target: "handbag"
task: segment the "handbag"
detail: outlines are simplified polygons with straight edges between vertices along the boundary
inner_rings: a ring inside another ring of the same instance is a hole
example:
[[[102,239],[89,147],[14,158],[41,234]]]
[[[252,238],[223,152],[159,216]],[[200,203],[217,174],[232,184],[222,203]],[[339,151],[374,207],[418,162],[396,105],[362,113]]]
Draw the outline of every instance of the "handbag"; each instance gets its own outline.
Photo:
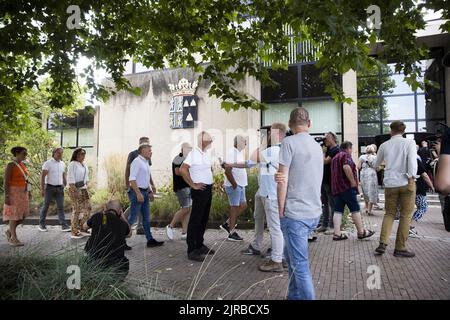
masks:
[[[32,190],[32,185],[28,180],[28,175],[26,175],[24,171],[20,165],[15,161],[13,161],[14,163],[19,169],[24,177],[25,181],[26,181],[26,185],[25,190],[27,192],[31,192]]]
[[[82,181],[75,182],[75,186],[78,190],[79,189],[85,186],[86,170],[85,166],[84,168],[84,177]]]

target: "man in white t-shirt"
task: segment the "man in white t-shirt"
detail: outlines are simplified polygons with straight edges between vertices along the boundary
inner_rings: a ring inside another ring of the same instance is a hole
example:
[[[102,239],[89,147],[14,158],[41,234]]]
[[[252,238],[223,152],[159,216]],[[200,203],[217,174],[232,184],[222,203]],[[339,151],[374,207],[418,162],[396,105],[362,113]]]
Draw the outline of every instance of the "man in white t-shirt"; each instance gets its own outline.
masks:
[[[230,241],[241,241],[244,239],[239,236],[235,230],[235,225],[236,227],[238,217],[246,210],[247,206],[245,191],[245,188],[248,183],[246,168],[239,168],[225,167],[225,174],[224,185],[229,200],[230,208],[229,219],[220,226],[221,229],[227,232],[229,242]],[[238,135],[234,138],[234,147],[226,154],[225,163],[245,164],[245,159],[242,151],[246,148],[247,143],[245,137]]]
[[[283,272],[283,262],[284,240],[280,225],[280,219],[278,211],[277,190],[277,184],[274,178],[279,166],[279,154],[281,141],[286,137],[286,126],[281,123],[273,123],[269,128],[261,129],[261,146],[254,152],[245,166],[234,164],[226,164],[235,167],[251,167],[257,164],[259,168],[258,172],[259,188],[255,196],[254,220],[255,222],[255,235],[253,240],[246,250],[241,252],[246,255],[261,255],[264,233],[264,221],[266,221],[269,230],[271,241],[270,259],[259,266],[258,269],[265,272]]]
[[[39,230],[43,232],[48,231],[46,227],[46,218],[49,206],[54,199],[57,205],[58,218],[62,228],[62,231],[67,232],[72,230],[65,220],[64,205],[64,189],[67,184],[65,168],[65,164],[62,160],[63,152],[63,148],[55,148],[52,153],[52,158],[43,163],[41,177],[41,193],[44,198],[44,203],[41,209],[40,214]]]
[[[212,199],[212,189],[213,181],[211,157],[207,151],[210,147],[212,142],[212,137],[207,132],[203,131],[198,135],[198,145],[189,152],[180,169],[181,175],[191,189],[192,204],[191,215],[189,220],[187,232],[188,260],[203,262],[207,254],[213,254],[214,250],[209,249],[204,243],[204,235],[209,216]]]

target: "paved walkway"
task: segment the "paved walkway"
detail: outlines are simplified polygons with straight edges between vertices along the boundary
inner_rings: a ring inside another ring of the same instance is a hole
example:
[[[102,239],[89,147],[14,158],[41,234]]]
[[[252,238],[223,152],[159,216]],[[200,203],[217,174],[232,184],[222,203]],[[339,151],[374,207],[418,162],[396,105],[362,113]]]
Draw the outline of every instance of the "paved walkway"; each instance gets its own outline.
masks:
[[[375,256],[373,252],[377,246],[383,211],[375,211],[375,216],[370,217],[364,216],[365,224],[378,232],[372,239],[357,240],[354,231],[350,231],[350,237],[347,241],[333,242],[332,236],[320,235],[317,241],[310,245],[310,258],[317,299],[393,299],[397,300],[424,299],[450,299],[450,233],[445,231],[440,210],[433,206],[420,223],[417,229],[422,238],[411,238],[408,242],[409,248],[418,254],[414,259],[397,258],[392,255],[393,249],[391,244],[384,256]],[[257,266],[265,260],[261,257],[245,256],[240,253],[252,239],[253,232],[249,230],[239,232],[245,241],[239,243],[225,241],[224,231],[208,229],[205,236],[206,244],[217,251],[216,255],[208,258],[204,264],[189,261],[186,256],[186,243],[181,240],[166,242],[162,247],[146,249],[144,236],[134,236],[127,242],[134,248],[126,254],[130,260],[130,273],[127,279],[133,288],[141,287],[145,290],[150,286],[175,298],[210,299],[284,299],[286,294],[288,273],[265,273],[257,271]],[[61,232],[57,226],[49,226],[50,232],[40,233],[35,226],[27,225],[19,228],[20,239],[27,243],[26,247],[17,249],[9,247],[4,236],[0,238],[0,254],[12,254],[16,251],[32,250],[38,247],[47,252],[75,246],[82,246],[85,240],[70,240],[69,234]],[[379,289],[367,289],[368,267],[373,265],[380,268],[381,285]],[[154,236],[160,240],[165,240],[164,229],[153,229]],[[265,248],[269,246],[268,232],[265,237]],[[3,235],[6,226],[2,225],[0,229]]]

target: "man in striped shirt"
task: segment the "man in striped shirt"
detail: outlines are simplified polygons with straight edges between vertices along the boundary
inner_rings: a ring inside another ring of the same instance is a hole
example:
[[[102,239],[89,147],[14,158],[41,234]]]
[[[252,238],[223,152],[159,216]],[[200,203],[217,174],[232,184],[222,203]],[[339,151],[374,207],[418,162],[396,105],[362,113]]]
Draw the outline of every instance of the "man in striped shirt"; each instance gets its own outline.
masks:
[[[343,234],[340,229],[345,206],[347,206],[351,214],[358,233],[358,239],[362,239],[367,238],[373,235],[374,231],[364,229],[361,217],[359,204],[357,199],[358,191],[358,182],[356,166],[351,157],[352,151],[352,143],[348,141],[344,141],[340,147],[340,152],[333,158],[331,163],[332,181],[332,193],[334,197],[335,204],[333,220],[334,228],[334,234],[333,239],[335,241],[348,239],[347,235]]]

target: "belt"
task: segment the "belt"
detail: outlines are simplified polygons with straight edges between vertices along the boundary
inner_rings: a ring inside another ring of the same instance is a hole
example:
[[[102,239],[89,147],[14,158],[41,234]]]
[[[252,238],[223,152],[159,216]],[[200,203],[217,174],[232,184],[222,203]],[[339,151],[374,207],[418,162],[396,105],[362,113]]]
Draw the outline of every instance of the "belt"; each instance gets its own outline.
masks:
[[[56,187],[63,187],[63,185],[58,185],[46,184],[47,186]]]
[[[145,192],[149,191],[149,188],[140,188],[138,189]]]

